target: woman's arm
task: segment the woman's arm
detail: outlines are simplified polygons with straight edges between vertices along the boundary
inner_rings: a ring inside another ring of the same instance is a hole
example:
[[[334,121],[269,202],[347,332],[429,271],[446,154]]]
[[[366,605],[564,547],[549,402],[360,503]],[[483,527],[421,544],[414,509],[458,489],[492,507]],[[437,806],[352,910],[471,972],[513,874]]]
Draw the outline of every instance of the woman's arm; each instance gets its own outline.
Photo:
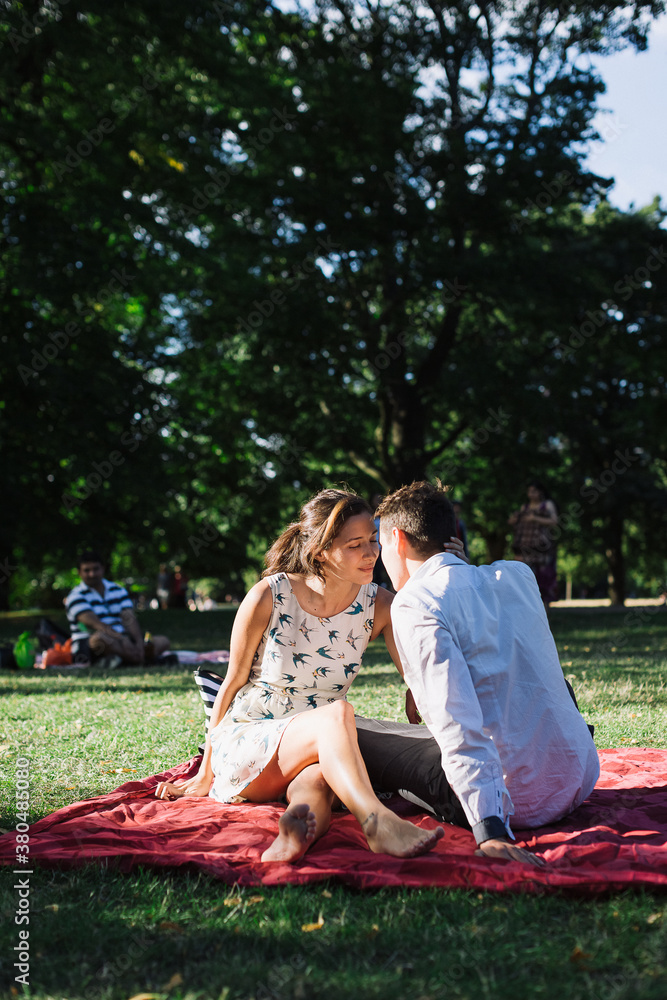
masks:
[[[544,527],[555,526],[558,522],[558,518],[555,506],[552,501],[548,500],[544,502],[545,511],[541,512],[537,510],[529,512],[529,519]]]
[[[230,647],[230,658],[227,673],[220,687],[211,713],[203,758],[197,775],[183,783],[160,782],[156,789],[156,797],[170,799],[185,796],[204,796],[209,794],[214,776],[211,764],[212,750],[210,734],[224,716],[238,691],[247,683],[254,657],[264,632],[270,621],[273,603],[269,582],[263,579],[251,589],[239,607],[233,624]]]

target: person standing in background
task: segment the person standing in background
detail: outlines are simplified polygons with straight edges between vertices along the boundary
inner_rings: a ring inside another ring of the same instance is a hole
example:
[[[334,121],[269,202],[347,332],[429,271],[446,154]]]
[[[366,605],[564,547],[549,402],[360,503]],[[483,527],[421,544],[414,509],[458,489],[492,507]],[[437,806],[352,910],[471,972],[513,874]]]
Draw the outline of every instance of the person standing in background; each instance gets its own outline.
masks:
[[[525,562],[534,572],[543,602],[546,604],[555,599],[557,582],[556,569],[556,547],[550,530],[558,524],[558,513],[555,503],[542,483],[538,481],[531,481],[527,488],[528,501],[517,511],[513,512],[507,522],[514,530],[512,548],[515,560]]]
[[[174,571],[171,577],[170,594],[169,606],[173,608],[187,608],[187,588],[189,579],[178,564],[174,567]]]
[[[156,594],[158,599],[159,605],[162,610],[166,610],[168,606],[171,579],[166,564],[162,563],[159,567],[156,584]]]

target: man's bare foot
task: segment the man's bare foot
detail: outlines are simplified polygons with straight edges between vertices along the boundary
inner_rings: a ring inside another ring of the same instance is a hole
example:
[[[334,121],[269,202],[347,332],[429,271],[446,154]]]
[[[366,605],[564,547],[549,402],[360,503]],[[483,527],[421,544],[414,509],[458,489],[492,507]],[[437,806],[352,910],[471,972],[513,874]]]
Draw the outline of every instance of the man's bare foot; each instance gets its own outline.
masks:
[[[306,851],[314,838],[316,827],[316,817],[307,804],[290,804],[279,820],[279,835],[267,850],[261,856],[261,861],[282,861],[291,862],[299,859]]]
[[[371,813],[362,826],[370,848],[374,853],[384,853],[399,857],[413,857],[427,852],[433,848],[438,840],[444,836],[444,828],[439,826],[432,830],[423,830],[411,823],[398,817],[385,807],[380,806],[375,812]]]

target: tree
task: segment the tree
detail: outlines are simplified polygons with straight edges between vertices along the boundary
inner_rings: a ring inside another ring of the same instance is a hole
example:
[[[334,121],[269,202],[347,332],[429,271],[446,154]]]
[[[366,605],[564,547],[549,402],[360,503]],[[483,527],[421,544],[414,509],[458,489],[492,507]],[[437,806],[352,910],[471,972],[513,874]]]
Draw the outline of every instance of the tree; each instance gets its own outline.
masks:
[[[505,453],[518,471],[527,453],[555,465],[558,416],[544,405],[556,344],[594,297],[585,281],[605,284],[588,257],[596,237],[586,219],[609,185],[582,165],[601,81],[578,61],[582,53],[603,53],[625,43],[641,48],[660,2],[616,3],[378,4],[314,3],[304,14],[246,2],[164,4],[71,3],[55,9],[8,3],[2,76],[5,225],[3,313],[14,358],[4,385],[5,413],[27,415],[4,430],[3,457],[12,474],[11,515],[3,545],[12,558],[36,559],[46,544],[65,551],[90,530],[132,541],[138,556],[177,550],[208,574],[232,566],[266,540],[302,496],[328,481],[348,480],[369,493],[454,466],[458,456],[472,454],[472,468],[494,471]],[[75,493],[105,460],[114,471],[64,520],[26,518],[26,495],[53,509],[53,496]],[[23,384],[18,367],[64,332],[69,339],[44,369]],[[126,430],[142,435],[141,448],[115,466],[110,457]],[[493,507],[507,510],[514,487],[502,476]],[[143,421],[167,413],[160,431],[144,434]],[[489,538],[501,544],[501,523],[489,518]],[[75,322],[95,337],[66,333]],[[526,434],[523,412],[537,421]],[[25,22],[40,30],[24,39]]]

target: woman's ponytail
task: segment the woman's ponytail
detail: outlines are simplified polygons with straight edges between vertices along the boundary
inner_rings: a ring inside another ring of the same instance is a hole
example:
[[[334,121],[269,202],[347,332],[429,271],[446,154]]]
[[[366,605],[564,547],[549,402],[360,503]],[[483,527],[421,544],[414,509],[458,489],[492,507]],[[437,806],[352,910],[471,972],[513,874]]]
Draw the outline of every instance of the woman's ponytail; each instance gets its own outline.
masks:
[[[265,556],[265,569],[262,575],[267,576],[282,572],[303,573],[301,525],[298,521],[289,525],[273,544]]]

